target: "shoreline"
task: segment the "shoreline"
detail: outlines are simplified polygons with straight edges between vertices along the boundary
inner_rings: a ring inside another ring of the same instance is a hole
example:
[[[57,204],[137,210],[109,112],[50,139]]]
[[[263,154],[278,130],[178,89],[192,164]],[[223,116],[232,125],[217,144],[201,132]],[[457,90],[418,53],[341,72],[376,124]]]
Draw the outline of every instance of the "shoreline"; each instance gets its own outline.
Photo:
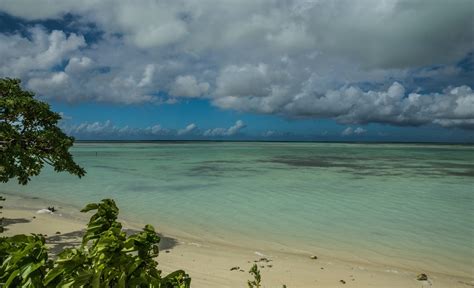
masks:
[[[281,287],[284,283],[289,287],[341,287],[345,285],[352,287],[474,287],[474,278],[391,267],[379,264],[345,260],[325,255],[317,255],[319,259],[311,259],[312,255],[302,252],[280,251],[266,247],[242,247],[225,242],[174,233],[165,229],[156,229],[163,236],[160,245],[159,268],[166,273],[182,268],[192,277],[192,287],[245,287],[250,276],[247,272],[254,263],[260,266],[264,287]],[[47,235],[46,239],[53,252],[59,248],[78,244],[80,232],[85,226],[91,213],[82,213],[72,205],[56,202],[58,212],[51,214],[37,214],[36,211],[47,207],[46,203],[53,202],[35,197],[22,197],[8,194],[2,216],[6,219],[6,230],[3,236],[18,234],[38,233]],[[118,217],[125,229],[140,230],[144,225]],[[427,273],[430,281],[417,281],[416,276],[420,273]],[[258,260],[262,258],[270,259],[270,262]],[[239,268],[231,271],[234,266]]]

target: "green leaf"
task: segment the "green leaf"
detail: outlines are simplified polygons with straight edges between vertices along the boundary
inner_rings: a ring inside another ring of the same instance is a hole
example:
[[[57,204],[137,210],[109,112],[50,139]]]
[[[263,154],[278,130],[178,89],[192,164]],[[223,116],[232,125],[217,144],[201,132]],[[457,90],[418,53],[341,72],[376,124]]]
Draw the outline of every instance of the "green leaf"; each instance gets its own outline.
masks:
[[[5,284],[5,288],[11,287],[10,286],[18,275],[20,274],[20,270],[18,269],[14,271],[10,274],[10,275],[8,279]]]
[[[47,287],[49,283],[56,279],[56,277],[57,277],[63,273],[64,273],[65,269],[64,268],[60,266],[57,266],[51,270],[47,273],[45,279],[44,278],[44,283]]]
[[[86,204],[86,208],[85,206],[82,210],[79,211],[82,212],[87,212],[93,210],[95,210],[100,206],[96,203],[91,203],[87,205]]]

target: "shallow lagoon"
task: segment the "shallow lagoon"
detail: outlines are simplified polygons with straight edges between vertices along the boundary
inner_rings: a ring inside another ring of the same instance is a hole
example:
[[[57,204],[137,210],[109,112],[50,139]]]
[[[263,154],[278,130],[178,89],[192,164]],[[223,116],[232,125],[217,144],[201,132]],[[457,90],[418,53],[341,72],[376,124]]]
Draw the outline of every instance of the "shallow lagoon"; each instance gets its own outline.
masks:
[[[73,150],[74,157],[89,173],[81,180],[64,173],[58,174],[48,168],[28,186],[19,186],[13,183],[2,184],[2,191],[19,195],[32,196],[68,203],[78,206],[107,197],[116,198],[124,216],[138,221],[150,223],[169,231],[186,233],[205,239],[264,249],[278,249],[296,252],[325,253],[357,261],[366,261],[466,276],[472,275],[474,254],[474,147],[451,145],[303,143],[215,142],[196,142],[174,143],[159,142],[155,143],[77,143]]]

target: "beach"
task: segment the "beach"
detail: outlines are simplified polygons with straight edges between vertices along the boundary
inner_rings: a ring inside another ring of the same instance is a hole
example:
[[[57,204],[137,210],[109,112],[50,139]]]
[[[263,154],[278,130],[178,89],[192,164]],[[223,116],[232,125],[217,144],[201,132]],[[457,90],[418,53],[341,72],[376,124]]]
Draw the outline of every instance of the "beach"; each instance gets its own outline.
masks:
[[[225,287],[271,288],[319,287],[474,288],[474,0],[386,0],[174,1],[166,0],[126,1],[0,0],[0,238],[0,288],[31,286],[176,286],[204,288]],[[159,245],[159,273],[155,268]],[[50,253],[45,253],[43,240],[43,236]]]
[[[454,287],[474,287],[474,278],[456,276],[427,271],[416,271],[373,263],[349,261],[322,254],[289,253],[259,246],[243,247],[226,243],[217,243],[201,237],[185,236],[176,236],[158,229],[163,238],[160,244],[159,267],[165,273],[183,268],[192,278],[192,287],[246,287],[246,282],[250,277],[248,270],[255,263],[260,267],[264,287],[280,287],[284,284],[290,287]],[[6,226],[5,236],[34,233],[45,235],[47,243],[53,253],[58,252],[61,248],[79,245],[81,233],[92,213],[82,214],[74,207],[37,198],[25,198],[14,196],[9,196],[3,210]],[[119,218],[126,230],[132,233],[139,230],[142,224]],[[49,205],[55,205],[56,213],[38,213],[38,210],[45,209]],[[427,273],[429,281],[419,281],[415,278],[421,273]],[[317,260],[311,257],[317,255]]]

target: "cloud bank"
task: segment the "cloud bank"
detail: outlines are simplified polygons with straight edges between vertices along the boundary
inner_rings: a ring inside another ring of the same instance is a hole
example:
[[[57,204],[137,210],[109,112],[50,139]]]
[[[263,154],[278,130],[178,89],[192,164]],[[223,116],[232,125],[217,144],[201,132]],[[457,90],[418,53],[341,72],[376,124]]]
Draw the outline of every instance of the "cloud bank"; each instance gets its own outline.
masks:
[[[46,5],[33,0],[8,1],[0,1],[0,11],[22,22],[22,28],[0,34],[0,77],[18,77],[24,80],[24,85],[46,99],[65,102],[98,102],[124,105],[171,104],[192,99],[205,99],[220,108],[255,113],[279,115],[288,118],[329,118],[348,125],[379,123],[401,126],[438,125],[449,128],[474,129],[473,65],[474,61],[474,9],[471,0],[446,1],[442,0],[384,1],[322,1],[234,0],[221,2],[208,0],[145,1],[137,5],[135,1],[89,0],[84,1],[52,0]],[[208,129],[209,135],[224,135],[234,132],[229,128]],[[46,20],[59,22],[64,29],[49,29]],[[236,123],[235,132],[244,128]]]
[[[140,128],[125,126],[119,126],[115,125],[109,120],[102,122],[86,122],[78,124],[69,124],[68,120],[61,122],[61,127],[64,132],[79,139],[93,139],[104,138],[114,139],[129,138],[131,137],[137,139],[156,139],[162,137],[169,138],[186,139],[190,137],[194,139],[205,138],[213,138],[217,139],[222,138],[227,138],[239,135],[247,125],[242,120],[237,120],[235,124],[227,128],[214,128],[203,130],[201,130],[194,122],[181,129],[167,129],[158,124],[144,128]]]

